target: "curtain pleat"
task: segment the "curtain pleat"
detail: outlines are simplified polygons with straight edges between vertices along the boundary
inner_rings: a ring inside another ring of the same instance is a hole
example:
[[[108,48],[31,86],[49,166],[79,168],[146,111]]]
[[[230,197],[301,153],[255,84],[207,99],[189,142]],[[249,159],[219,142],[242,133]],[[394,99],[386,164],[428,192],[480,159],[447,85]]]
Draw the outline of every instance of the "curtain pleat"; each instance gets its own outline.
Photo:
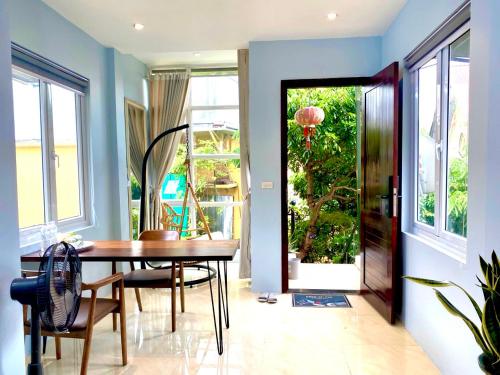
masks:
[[[249,53],[248,49],[238,50],[238,71],[239,93],[239,109],[240,131],[240,154],[241,188],[243,199],[240,246],[240,263],[239,278],[251,278],[251,257],[250,234],[250,215],[251,193],[250,168],[249,139],[249,116],[248,112],[249,104],[249,61]]]
[[[140,184],[141,177],[142,163],[146,147],[146,132],[144,120],[144,111],[131,105],[128,105],[129,129],[129,146],[130,164],[131,170],[139,183]]]
[[[167,130],[179,126],[182,117],[189,81],[190,74],[187,70],[182,72],[176,72],[152,75],[149,79],[150,123],[150,141],[152,141],[161,133]],[[152,152],[148,165],[148,179],[150,186],[148,203],[146,218],[147,216],[146,229],[160,229],[161,209],[161,190],[163,181],[173,164],[177,151],[182,132],[178,132],[168,135],[157,144]]]

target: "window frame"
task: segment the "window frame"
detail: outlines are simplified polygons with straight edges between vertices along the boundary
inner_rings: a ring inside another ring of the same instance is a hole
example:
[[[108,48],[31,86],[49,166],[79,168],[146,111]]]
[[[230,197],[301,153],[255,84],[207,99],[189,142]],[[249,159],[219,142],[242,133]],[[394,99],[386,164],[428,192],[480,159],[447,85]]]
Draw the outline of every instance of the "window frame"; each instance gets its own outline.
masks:
[[[469,21],[467,21],[408,69],[410,77],[411,109],[410,113],[412,126],[412,132],[414,148],[412,156],[412,202],[411,206],[412,228],[413,234],[437,243],[442,251],[460,260],[465,261],[467,242],[467,238],[446,230],[447,190],[448,135],[449,119],[449,60],[451,44],[463,35],[471,30]],[[436,144],[435,163],[435,206],[434,227],[418,221],[418,209],[419,199],[418,195],[419,153],[419,91],[419,69],[433,58],[437,58],[437,80],[436,84],[437,96],[437,132],[435,140]]]
[[[194,153],[194,136],[193,125],[187,129],[189,140],[188,156],[191,161],[191,173],[190,178],[196,186],[196,160],[240,160],[241,156],[240,153]],[[187,104],[185,114],[186,122],[192,125],[192,111],[215,110],[239,110],[239,104],[233,105],[192,105],[192,92],[190,87],[188,93]],[[238,77],[237,68],[220,70],[216,69],[212,70],[208,69],[200,73],[194,73],[191,78],[203,77],[226,76],[233,76]],[[199,204],[201,208],[214,207],[225,208],[234,207],[243,207],[243,201],[215,202],[211,201],[205,201],[199,200]],[[189,194],[187,205],[189,212],[190,228],[196,228],[197,210],[193,197]],[[184,200],[180,199],[165,200],[170,206],[182,206]],[[182,148],[184,145],[180,145]]]
[[[20,243],[21,247],[29,246],[40,241],[40,230],[41,226],[51,221],[55,222],[59,232],[65,232],[85,229],[93,224],[92,214],[90,168],[89,160],[90,150],[89,132],[86,125],[87,97],[87,90],[79,90],[76,85],[69,86],[63,81],[50,78],[39,73],[34,69],[17,64],[13,61],[12,65],[13,79],[15,71],[39,80],[40,119],[43,178],[44,210],[44,224],[41,224],[19,229]],[[56,163],[52,114],[52,104],[49,85],[55,85],[75,93],[75,102],[76,130],[78,161],[80,216],[57,220]]]

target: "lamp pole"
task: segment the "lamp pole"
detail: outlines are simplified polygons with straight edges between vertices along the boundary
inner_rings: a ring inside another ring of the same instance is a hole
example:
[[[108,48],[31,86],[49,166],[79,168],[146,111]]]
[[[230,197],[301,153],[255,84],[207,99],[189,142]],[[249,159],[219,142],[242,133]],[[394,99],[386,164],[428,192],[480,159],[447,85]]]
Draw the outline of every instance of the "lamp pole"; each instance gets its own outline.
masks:
[[[189,128],[189,124],[185,124],[180,126],[167,130],[158,135],[152,142],[146,151],[144,156],[142,165],[141,184],[141,191],[140,214],[140,227],[139,234],[143,232],[145,228],[145,208],[146,188],[146,184],[147,164],[149,157],[155,145],[164,137],[169,134]]]

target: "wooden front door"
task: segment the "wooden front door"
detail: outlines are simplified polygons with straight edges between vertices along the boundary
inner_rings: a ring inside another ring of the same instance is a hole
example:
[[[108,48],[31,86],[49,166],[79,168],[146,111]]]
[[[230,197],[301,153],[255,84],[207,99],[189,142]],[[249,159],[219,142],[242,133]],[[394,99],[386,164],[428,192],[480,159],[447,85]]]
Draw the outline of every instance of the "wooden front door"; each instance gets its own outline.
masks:
[[[399,103],[398,72],[398,63],[393,63],[373,77],[370,85],[366,87],[363,93],[363,117],[361,155],[361,226],[360,230],[361,250],[361,292],[374,308],[379,312],[392,324],[395,320],[395,302],[398,298],[400,278],[398,271],[398,256],[399,220],[398,216],[399,198],[399,142],[398,129],[399,125],[398,110]]]

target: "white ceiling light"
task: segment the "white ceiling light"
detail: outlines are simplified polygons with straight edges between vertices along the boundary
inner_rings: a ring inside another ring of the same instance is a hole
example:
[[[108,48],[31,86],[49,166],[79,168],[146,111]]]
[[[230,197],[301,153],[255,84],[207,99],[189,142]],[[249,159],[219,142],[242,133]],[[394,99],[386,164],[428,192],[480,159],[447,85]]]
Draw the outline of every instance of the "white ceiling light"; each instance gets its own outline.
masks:
[[[327,14],[327,16],[328,20],[332,21],[336,19],[337,17],[337,13],[333,12],[331,12]]]
[[[134,23],[133,26],[134,29],[138,31],[142,30],[143,28],[144,30],[144,25],[140,23]]]
[[[193,55],[196,57],[200,57],[201,55],[201,53],[197,52],[196,51]]]

